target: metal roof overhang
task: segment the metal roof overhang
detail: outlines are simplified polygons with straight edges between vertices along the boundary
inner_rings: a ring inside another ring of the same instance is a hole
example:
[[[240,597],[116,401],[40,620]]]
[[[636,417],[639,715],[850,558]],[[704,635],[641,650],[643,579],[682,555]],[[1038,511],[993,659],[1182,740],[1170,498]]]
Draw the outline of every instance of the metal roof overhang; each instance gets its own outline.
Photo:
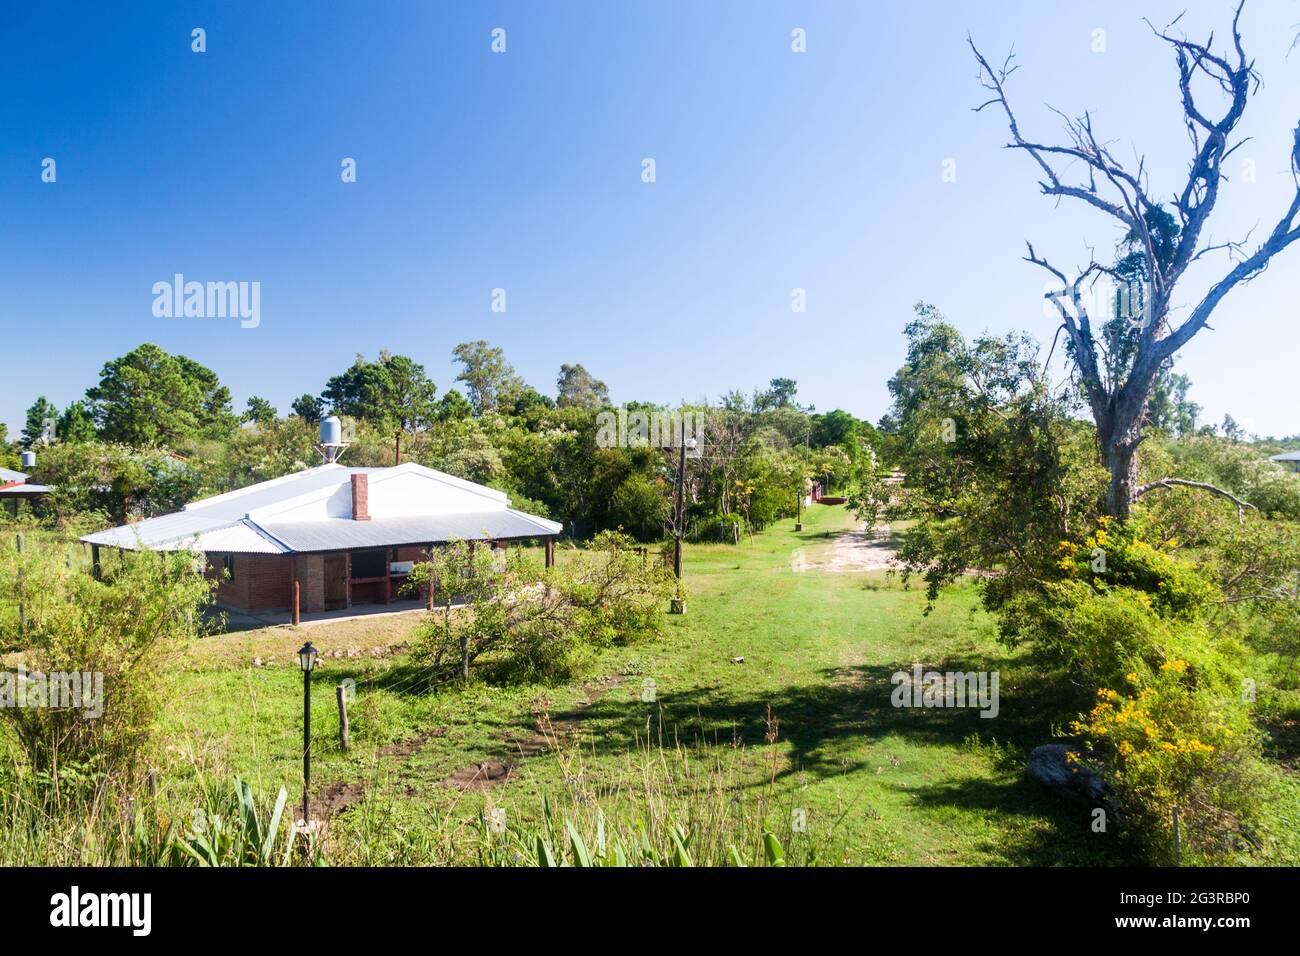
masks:
[[[302,522],[268,522],[260,526],[268,536],[282,543],[290,550],[297,553],[387,547],[464,540],[522,539],[552,536],[560,533],[562,525],[509,509],[485,512],[376,518],[364,522],[341,518]]]
[[[52,489],[47,486],[31,484],[17,484],[0,487],[0,496],[20,498],[27,497],[33,497],[49,493]]]

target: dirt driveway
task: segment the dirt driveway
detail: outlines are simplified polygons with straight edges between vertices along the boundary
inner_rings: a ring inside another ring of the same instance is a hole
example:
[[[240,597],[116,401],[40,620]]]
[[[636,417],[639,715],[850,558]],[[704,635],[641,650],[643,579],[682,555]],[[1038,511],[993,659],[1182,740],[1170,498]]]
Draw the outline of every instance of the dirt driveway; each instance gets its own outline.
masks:
[[[877,570],[886,570],[894,567],[895,549],[891,529],[887,524],[872,528],[865,524],[860,528],[837,535],[825,561],[809,562],[802,548],[797,551],[792,561],[792,569],[796,571],[814,570],[831,573],[855,573]]]

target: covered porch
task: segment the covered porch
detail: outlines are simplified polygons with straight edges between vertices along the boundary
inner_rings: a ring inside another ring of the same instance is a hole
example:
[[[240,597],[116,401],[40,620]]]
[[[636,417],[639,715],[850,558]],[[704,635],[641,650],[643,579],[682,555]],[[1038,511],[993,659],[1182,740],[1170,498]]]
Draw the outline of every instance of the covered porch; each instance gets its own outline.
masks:
[[[438,596],[426,587],[414,594],[404,591],[407,579],[417,562],[428,561],[431,554],[446,542],[432,542],[421,545],[397,545],[269,555],[209,552],[206,556],[207,574],[219,582],[214,602],[221,610],[265,623],[300,623],[324,616],[349,616],[356,608],[397,609],[432,608]],[[469,547],[487,547],[504,555],[513,539],[469,540]],[[545,566],[554,565],[554,538],[544,538]],[[258,626],[248,621],[244,626]]]

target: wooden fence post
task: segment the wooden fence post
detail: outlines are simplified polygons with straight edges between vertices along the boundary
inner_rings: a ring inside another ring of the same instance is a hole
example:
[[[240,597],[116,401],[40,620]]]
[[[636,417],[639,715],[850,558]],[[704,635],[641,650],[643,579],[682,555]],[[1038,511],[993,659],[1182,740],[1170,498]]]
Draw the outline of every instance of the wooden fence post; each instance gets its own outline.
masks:
[[[1173,834],[1175,857],[1175,866],[1181,866],[1181,839],[1180,812],[1179,807],[1176,803],[1173,808]]]
[[[462,635],[460,638],[461,660],[461,673],[462,681],[467,683],[469,679],[469,662],[468,635]]]
[[[346,691],[343,684],[339,684],[336,689],[337,702],[339,713],[339,727],[341,747],[344,752],[349,751],[350,739],[349,723],[347,711]]]
[[[25,636],[25,592],[23,576],[23,566],[20,558],[18,565],[18,631],[20,637]],[[16,534],[16,550],[20,557],[24,551],[24,540],[22,534]]]

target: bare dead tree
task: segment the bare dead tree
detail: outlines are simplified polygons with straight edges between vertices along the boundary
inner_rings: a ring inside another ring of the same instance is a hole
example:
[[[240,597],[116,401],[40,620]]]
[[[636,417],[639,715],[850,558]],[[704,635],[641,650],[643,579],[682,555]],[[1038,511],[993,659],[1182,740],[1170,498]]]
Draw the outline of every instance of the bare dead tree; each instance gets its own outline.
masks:
[[[1143,258],[1143,314],[1132,357],[1118,375],[1106,368],[1104,347],[1083,295],[1103,275],[1115,276],[1114,268],[1093,260],[1072,279],[1029,246],[1026,260],[1048,271],[1061,285],[1047,296],[1059,312],[1079,381],[1097,427],[1100,458],[1111,474],[1105,505],[1108,514],[1124,519],[1141,493],[1170,485],[1166,481],[1138,485],[1137,458],[1149,397],[1158,372],[1204,326],[1225,294],[1262,273],[1275,255],[1300,238],[1300,126],[1294,130],[1290,163],[1296,192],[1284,214],[1252,253],[1243,241],[1213,244],[1205,229],[1218,199],[1225,160],[1246,141],[1233,136],[1259,81],[1253,62],[1245,56],[1239,26],[1244,0],[1233,16],[1230,51],[1216,54],[1213,35],[1203,44],[1171,32],[1179,20],[1152,32],[1173,50],[1185,123],[1192,149],[1187,179],[1168,201],[1179,227],[1175,238],[1156,234],[1153,223],[1167,206],[1152,195],[1143,158],[1124,164],[1116,158],[1107,142],[1097,139],[1090,114],[1065,119],[1066,141],[1054,145],[1025,138],[1004,90],[1016,67],[1013,53],[996,70],[968,37],[979,67],[979,80],[993,96],[974,109],[1002,108],[1012,137],[1006,148],[1025,151],[1043,174],[1039,184],[1043,195],[1083,202],[1118,223]],[[1190,266],[1206,254],[1225,250],[1233,266],[1214,283],[1181,323],[1174,325],[1169,318],[1175,289]],[[1193,93],[1193,83],[1221,99],[1217,111],[1201,102],[1203,90]]]

